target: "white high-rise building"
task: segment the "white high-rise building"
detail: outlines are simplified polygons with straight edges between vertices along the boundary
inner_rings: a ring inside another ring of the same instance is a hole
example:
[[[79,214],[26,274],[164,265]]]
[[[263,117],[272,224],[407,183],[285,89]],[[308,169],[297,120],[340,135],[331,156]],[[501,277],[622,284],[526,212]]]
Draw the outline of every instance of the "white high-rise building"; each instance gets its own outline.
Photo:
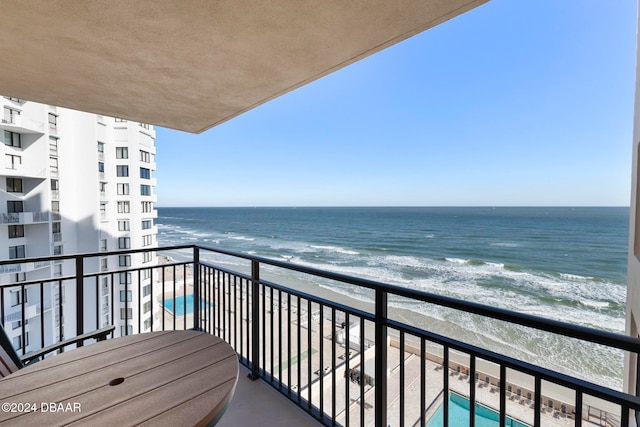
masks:
[[[0,259],[26,258],[157,247],[155,219],[158,213],[155,209],[155,132],[152,126],[13,98],[0,97],[0,134],[3,163],[0,167]],[[17,349],[27,351],[41,347],[43,336],[45,344],[76,334],[75,297],[75,281],[68,280],[40,285],[32,282],[45,278],[74,276],[76,266],[72,259],[52,263],[47,261],[7,266],[0,272],[0,283],[25,284],[24,290],[5,291],[0,300],[7,332]],[[84,307],[85,330],[115,324],[116,336],[149,330],[151,314],[149,269],[119,274],[118,270],[153,266],[158,262],[154,252],[88,258],[84,260],[84,274],[96,274],[85,280],[84,291],[88,301],[96,301],[95,292],[99,292],[98,307],[93,304]],[[23,299],[25,310],[24,326],[21,312]],[[141,331],[136,330],[140,318]]]

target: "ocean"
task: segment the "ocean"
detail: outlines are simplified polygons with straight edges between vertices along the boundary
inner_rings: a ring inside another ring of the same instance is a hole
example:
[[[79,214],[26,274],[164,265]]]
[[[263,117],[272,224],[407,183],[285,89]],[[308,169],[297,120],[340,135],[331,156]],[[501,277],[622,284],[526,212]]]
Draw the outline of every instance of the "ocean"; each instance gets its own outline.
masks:
[[[629,209],[621,207],[495,207],[381,207],[341,208],[158,208],[158,241],[160,246],[197,244],[281,260],[521,312],[619,333],[624,333]],[[390,301],[394,308],[394,318],[489,348],[618,389],[622,387],[622,353],[532,330],[526,330],[451,310],[395,298]],[[280,277],[282,283],[335,294],[347,304],[351,301],[367,302],[371,300],[370,292],[362,292],[348,285],[308,278],[292,272],[289,277]],[[214,256],[206,258],[243,271],[247,263]]]

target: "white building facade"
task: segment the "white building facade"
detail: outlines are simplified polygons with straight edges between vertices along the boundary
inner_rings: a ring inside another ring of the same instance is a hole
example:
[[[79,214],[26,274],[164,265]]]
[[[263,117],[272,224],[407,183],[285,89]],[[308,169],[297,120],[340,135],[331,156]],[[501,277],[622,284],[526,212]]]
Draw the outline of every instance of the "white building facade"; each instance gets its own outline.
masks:
[[[5,144],[0,144],[4,161],[0,168],[0,259],[27,258],[157,247],[155,179],[155,132],[152,126],[13,98],[0,97],[0,136]],[[66,279],[37,285],[36,280],[54,277],[64,278],[75,275],[76,264],[72,260],[52,262],[28,263],[7,266],[0,274],[0,283],[23,284],[22,289],[17,288],[5,291],[0,300],[3,306],[5,328],[16,349],[27,352],[76,333],[75,281]],[[99,292],[98,305],[88,303],[84,308],[85,331],[112,324],[116,326],[116,335],[146,331],[152,315],[149,270],[118,273],[119,270],[157,265],[155,252],[112,255],[84,259],[84,273],[95,276],[85,279],[84,290],[87,301],[96,301],[95,294]],[[141,331],[136,330],[139,318]],[[22,318],[22,304],[26,314]]]

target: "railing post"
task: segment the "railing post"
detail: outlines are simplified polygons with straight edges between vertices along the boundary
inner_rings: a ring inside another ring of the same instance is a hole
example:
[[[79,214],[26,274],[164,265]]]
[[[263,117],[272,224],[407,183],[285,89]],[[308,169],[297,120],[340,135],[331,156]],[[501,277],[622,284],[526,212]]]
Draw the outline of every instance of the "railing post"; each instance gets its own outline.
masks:
[[[76,335],[79,336],[84,333],[84,312],[83,308],[84,294],[83,278],[84,274],[84,260],[83,256],[79,255],[75,258],[76,264],[75,268],[76,272]],[[79,347],[83,346],[83,342],[78,342],[77,345]],[[62,322],[62,312],[59,320]],[[58,298],[62,299],[61,293]]]
[[[251,372],[248,376],[251,380],[255,380],[259,378],[259,361],[260,325],[259,321],[260,317],[259,308],[260,303],[259,292],[259,283],[260,279],[259,268],[259,262],[255,260],[251,260],[251,267],[252,289],[252,298],[251,321],[252,329],[251,352]]]
[[[193,328],[196,330],[200,330],[200,294],[199,271],[200,267],[199,254],[199,247],[194,245],[193,250],[193,273],[194,305],[194,323]],[[184,285],[186,290],[186,283]]]
[[[377,288],[375,298],[375,396],[375,427],[387,427],[387,360],[387,291]]]

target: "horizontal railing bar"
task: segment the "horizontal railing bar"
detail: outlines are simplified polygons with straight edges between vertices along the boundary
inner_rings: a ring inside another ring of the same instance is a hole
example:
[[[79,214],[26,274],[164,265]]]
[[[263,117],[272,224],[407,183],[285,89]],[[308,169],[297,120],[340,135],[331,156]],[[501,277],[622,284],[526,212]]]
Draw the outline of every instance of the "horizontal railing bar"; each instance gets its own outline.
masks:
[[[172,251],[186,249],[193,249],[194,245],[183,245],[179,246],[162,247],[148,248],[132,249],[113,251],[107,251],[88,253],[82,253],[37,257],[23,258],[19,258],[7,260],[1,260],[0,265],[8,265],[46,261],[51,261],[75,259],[79,257],[86,258],[90,258],[110,256],[116,255],[131,254],[146,252],[153,252]]]
[[[438,334],[407,325],[390,319],[386,324],[390,328],[398,330],[462,352],[479,357],[488,361],[496,363],[533,376],[538,376],[550,382],[576,390],[580,390],[589,394],[617,404],[624,402],[635,410],[640,410],[640,397],[634,396],[577,378],[573,377],[517,359],[466,343]]]
[[[162,268],[184,265],[193,264],[193,261],[182,261],[180,262],[168,263],[164,264],[152,265],[144,267],[137,267],[128,269],[103,271],[95,273],[84,274],[83,278],[89,278],[122,273],[140,271],[144,270]],[[0,284],[0,290],[20,286],[29,286],[44,283],[49,283],[53,282],[75,280],[77,276],[73,275],[66,276],[54,277],[47,279],[34,279],[36,280],[22,282],[5,284]]]

